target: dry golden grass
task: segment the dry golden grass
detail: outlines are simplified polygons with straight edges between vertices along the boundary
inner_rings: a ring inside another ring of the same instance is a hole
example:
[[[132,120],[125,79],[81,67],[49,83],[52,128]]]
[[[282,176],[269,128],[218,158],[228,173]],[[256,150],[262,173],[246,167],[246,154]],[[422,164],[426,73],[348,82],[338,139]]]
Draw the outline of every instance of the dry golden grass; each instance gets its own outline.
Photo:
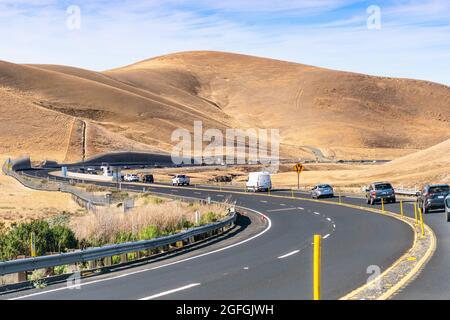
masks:
[[[144,201],[141,206],[134,208],[126,213],[120,208],[104,208],[99,210],[95,213],[72,219],[70,223],[70,227],[75,233],[78,239],[88,239],[96,243],[115,243],[120,232],[124,233],[137,235],[146,228],[150,226],[155,226],[158,230],[172,232],[177,231],[184,222],[195,223],[195,211],[198,210],[202,217],[209,212],[214,212],[219,219],[225,216],[226,212],[224,205],[214,204],[206,205],[201,205],[197,203],[192,205],[176,200],[169,200],[151,196]]]
[[[22,222],[39,219],[45,219],[60,214],[64,211],[75,213],[79,213],[80,207],[74,202],[69,194],[53,192],[36,191],[23,187],[16,179],[6,176],[1,171],[0,176],[0,201],[0,223],[4,223],[7,228],[13,223]],[[6,157],[0,157],[1,165],[6,159]]]

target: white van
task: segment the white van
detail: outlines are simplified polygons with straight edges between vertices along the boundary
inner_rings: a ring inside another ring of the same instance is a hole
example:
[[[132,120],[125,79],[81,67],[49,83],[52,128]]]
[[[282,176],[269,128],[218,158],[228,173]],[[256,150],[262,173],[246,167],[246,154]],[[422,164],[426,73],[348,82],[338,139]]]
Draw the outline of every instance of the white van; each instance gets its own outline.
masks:
[[[246,185],[247,191],[269,191],[272,187],[270,173],[266,172],[250,172],[248,178]]]

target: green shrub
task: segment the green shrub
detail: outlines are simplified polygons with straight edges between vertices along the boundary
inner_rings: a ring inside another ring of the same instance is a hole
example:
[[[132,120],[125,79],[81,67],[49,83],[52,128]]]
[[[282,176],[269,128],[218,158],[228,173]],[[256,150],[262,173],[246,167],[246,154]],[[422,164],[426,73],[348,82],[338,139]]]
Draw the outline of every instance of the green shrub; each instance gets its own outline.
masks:
[[[61,265],[63,266],[55,266],[53,269],[54,276],[55,275],[59,275],[66,274],[68,269],[66,265]]]
[[[148,226],[142,230],[141,231],[138,236],[139,240],[148,240],[156,238],[161,236],[161,232],[160,231],[156,226],[151,225],[149,226]]]
[[[217,215],[213,212],[211,211],[201,217],[201,224],[209,224],[217,221],[218,220]]]
[[[0,260],[8,260],[13,259],[20,255],[30,255],[30,241],[31,233],[35,234],[36,255],[43,255],[48,252],[63,252],[69,249],[75,249],[78,244],[73,231],[64,226],[60,226],[50,227],[49,223],[43,220],[36,220],[28,223],[22,223],[18,225],[13,225],[11,229],[7,232],[2,232],[0,235]]]

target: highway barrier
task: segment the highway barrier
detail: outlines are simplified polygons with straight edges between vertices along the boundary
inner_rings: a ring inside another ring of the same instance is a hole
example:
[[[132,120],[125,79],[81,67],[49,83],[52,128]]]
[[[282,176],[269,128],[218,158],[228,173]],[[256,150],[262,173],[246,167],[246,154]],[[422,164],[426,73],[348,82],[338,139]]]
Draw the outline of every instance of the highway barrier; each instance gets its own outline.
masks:
[[[164,250],[170,246],[181,247],[181,243],[186,244],[190,244],[194,242],[196,238],[204,239],[211,236],[223,233],[233,227],[237,218],[237,213],[233,210],[224,220],[207,225],[190,229],[173,235],[150,240],[146,240],[110,245],[71,252],[52,255],[6,261],[0,263],[0,275],[3,275],[53,267],[101,260],[115,256],[121,256],[130,253],[138,253],[162,248]]]

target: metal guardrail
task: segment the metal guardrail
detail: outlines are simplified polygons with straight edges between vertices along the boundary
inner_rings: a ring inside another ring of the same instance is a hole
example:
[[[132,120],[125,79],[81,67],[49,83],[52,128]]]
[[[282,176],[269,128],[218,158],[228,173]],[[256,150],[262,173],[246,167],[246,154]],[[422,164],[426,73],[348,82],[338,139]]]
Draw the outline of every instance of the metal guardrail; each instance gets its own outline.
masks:
[[[106,206],[110,204],[110,200],[103,196],[99,196],[82,190],[71,185],[70,184],[58,181],[54,181],[49,178],[47,179],[25,175],[22,170],[21,174],[15,171],[8,168],[7,162],[5,162],[2,167],[2,171],[8,176],[12,177],[19,181],[20,183],[29,188],[40,191],[59,191],[72,194],[75,197],[81,200],[89,206]]]
[[[15,273],[44,268],[48,268],[56,266],[86,262],[123,254],[148,250],[166,246],[181,241],[187,240],[193,237],[208,233],[214,231],[233,225],[237,218],[236,212],[232,212],[227,218],[221,221],[204,226],[198,227],[169,236],[155,239],[111,245],[95,248],[90,248],[74,252],[64,253],[53,255],[13,260],[4,262],[0,262],[0,275]]]

